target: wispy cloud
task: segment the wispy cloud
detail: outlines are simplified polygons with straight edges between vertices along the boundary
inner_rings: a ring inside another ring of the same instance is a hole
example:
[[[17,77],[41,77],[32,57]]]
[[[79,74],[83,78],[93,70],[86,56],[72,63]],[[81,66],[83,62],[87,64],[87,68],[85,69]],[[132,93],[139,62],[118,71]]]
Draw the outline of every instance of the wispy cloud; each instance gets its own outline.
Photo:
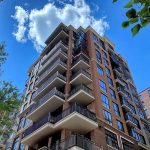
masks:
[[[76,28],[80,27],[78,26],[82,26],[85,28],[90,25],[100,34],[103,35],[105,31],[109,26],[107,22],[104,18],[95,19],[95,17],[91,15],[91,9],[89,5],[83,0],[70,0],[67,4],[67,0],[60,0],[62,1],[64,6],[60,8],[57,4],[57,7],[53,1],[48,2],[42,9],[32,9],[28,14],[26,10],[25,10],[19,6],[16,6],[16,12],[14,16],[13,17],[18,23],[18,28],[17,32],[13,33],[16,37],[17,41],[25,41],[27,38],[33,42],[38,52],[41,52],[42,48],[45,46],[44,42],[46,39],[52,32],[60,22],[62,22],[67,25],[72,25]],[[22,22],[19,18],[21,17],[17,15],[21,13],[23,13],[23,24]],[[25,32],[27,32],[28,37],[25,37]],[[19,29],[24,26],[24,30]],[[29,21],[26,20],[29,19]],[[26,21],[26,26],[25,24]],[[22,40],[19,39],[24,39]]]

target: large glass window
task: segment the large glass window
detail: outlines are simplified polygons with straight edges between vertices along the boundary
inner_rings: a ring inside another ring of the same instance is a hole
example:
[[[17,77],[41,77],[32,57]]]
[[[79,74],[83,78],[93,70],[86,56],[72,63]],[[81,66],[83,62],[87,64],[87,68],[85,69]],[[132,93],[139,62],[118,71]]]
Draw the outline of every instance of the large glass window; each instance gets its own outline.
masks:
[[[104,74],[103,69],[99,66],[97,66],[97,70],[99,74],[103,76]]]
[[[19,145],[19,138],[16,138],[13,145],[13,150],[17,150]]]
[[[19,147],[19,150],[25,150],[25,146],[21,143]]]
[[[109,111],[104,110],[104,118],[107,123],[111,125],[112,125],[112,118],[111,113],[107,112]]]
[[[21,118],[20,119],[18,127],[18,131],[19,130],[23,127],[24,122],[24,118],[23,117]]]
[[[116,96],[115,91],[110,88],[110,90],[109,88],[110,94],[112,99],[116,99]]]
[[[24,127],[25,128],[28,126],[28,122],[29,123],[27,118],[25,118]]]
[[[134,150],[133,145],[133,144],[122,138],[122,140],[123,150]]]
[[[117,116],[120,116],[120,113],[118,105],[115,103],[113,103],[113,107],[114,111]]]
[[[107,77],[107,82],[108,80],[109,85],[113,86],[113,82],[111,78]]]
[[[130,104],[130,108],[132,113],[136,114],[136,111],[134,106]]]
[[[98,42],[98,38],[94,33],[93,35],[93,40],[94,42]]]
[[[101,58],[101,54],[97,49],[96,51],[96,57],[97,61],[101,63],[102,62]]]
[[[117,136],[113,133],[107,130],[105,130],[106,137],[106,141],[108,145],[116,149],[119,149],[117,138]]]
[[[105,58],[107,58],[107,53],[103,51],[102,52],[102,56]]]
[[[104,63],[107,67],[109,64],[107,60],[107,59],[104,58],[103,61],[104,59]]]
[[[101,95],[102,102],[104,107],[108,109],[110,108],[109,103],[108,97],[106,95],[102,94]]]
[[[124,130],[123,123],[118,120],[116,121],[118,129],[124,132]]]
[[[99,85],[101,90],[106,93],[107,90],[106,85],[102,80],[99,80]]]
[[[23,107],[23,112],[27,107],[27,102]]]
[[[110,76],[111,76],[110,68],[109,70],[106,66],[106,74]]]

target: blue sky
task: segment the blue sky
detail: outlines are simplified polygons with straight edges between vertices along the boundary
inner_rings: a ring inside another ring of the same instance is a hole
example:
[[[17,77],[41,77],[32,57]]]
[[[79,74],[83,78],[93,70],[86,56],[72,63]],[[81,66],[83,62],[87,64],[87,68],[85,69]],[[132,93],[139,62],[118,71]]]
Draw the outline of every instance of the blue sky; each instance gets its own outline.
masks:
[[[85,0],[87,6],[89,6],[91,11],[90,14],[97,22],[101,17],[106,17],[105,21],[109,24],[110,28],[105,31],[105,35],[110,38],[109,39],[115,43],[117,52],[118,52],[128,61],[135,83],[137,87],[138,91],[140,91],[150,86],[150,71],[149,67],[150,63],[150,40],[149,36],[150,30],[150,26],[145,28],[136,36],[132,37],[130,30],[130,28],[124,30],[121,26],[121,22],[126,19],[125,14],[125,10],[123,7],[125,3],[120,1],[118,3],[114,4],[111,3],[111,0],[96,0],[91,1],[89,0]],[[20,6],[24,11],[25,9],[31,18],[31,10],[35,9],[40,10],[49,2],[46,0],[38,0],[34,1],[28,0],[4,0],[4,2],[0,3],[0,41],[5,41],[7,46],[8,58],[3,68],[4,72],[1,78],[8,81],[12,81],[13,84],[17,86],[20,90],[24,89],[25,80],[27,79],[27,71],[29,67],[36,59],[39,55],[36,44],[38,41],[41,48],[44,45],[40,39],[36,39],[37,35],[40,37],[45,37],[44,28],[38,29],[35,36],[29,35],[26,31],[23,38],[27,41],[25,42],[18,42],[15,37],[12,33],[17,31],[17,21],[11,17],[16,11],[14,6]],[[63,8],[66,4],[60,4],[58,0],[56,1],[51,0],[57,8]],[[54,28],[53,22],[58,23],[53,17],[48,19],[53,20],[49,24],[52,26],[50,30]],[[29,19],[24,24],[27,30],[29,30]],[[39,14],[43,11],[37,11],[38,15],[41,15],[38,19],[43,21],[43,15]],[[73,5],[73,0],[71,4]],[[66,21],[69,22],[69,19]]]

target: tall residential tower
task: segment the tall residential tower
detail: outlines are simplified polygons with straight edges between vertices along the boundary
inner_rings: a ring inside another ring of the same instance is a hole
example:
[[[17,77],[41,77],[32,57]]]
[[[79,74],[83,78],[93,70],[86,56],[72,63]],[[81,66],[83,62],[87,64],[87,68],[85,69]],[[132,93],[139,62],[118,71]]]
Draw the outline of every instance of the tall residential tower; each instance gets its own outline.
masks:
[[[84,150],[115,150],[146,150],[150,149],[149,144],[149,136],[150,131],[147,127],[147,122],[141,101],[140,101],[127,63],[114,49],[114,44],[105,37],[102,37],[90,27],[84,29],[80,26],[77,30],[72,26],[66,26],[61,23],[48,38],[46,41],[46,46],[37,60],[29,69],[29,79],[26,84],[26,90],[24,103],[21,111],[19,115],[19,122],[18,131],[12,147],[13,150],[39,150]]]

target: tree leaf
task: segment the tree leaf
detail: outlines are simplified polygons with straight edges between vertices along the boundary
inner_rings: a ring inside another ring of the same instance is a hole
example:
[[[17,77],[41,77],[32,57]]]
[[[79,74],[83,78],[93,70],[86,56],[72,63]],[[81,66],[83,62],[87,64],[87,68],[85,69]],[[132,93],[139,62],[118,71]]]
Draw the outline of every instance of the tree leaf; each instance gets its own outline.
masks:
[[[136,25],[131,29],[132,33],[133,37],[134,36],[138,33],[141,28],[141,26],[142,25],[138,24]]]
[[[133,18],[137,17],[136,12],[137,11],[133,8],[131,9],[126,12],[126,16],[129,18]]]
[[[122,26],[123,28],[127,28],[129,25],[129,21],[124,21],[123,23],[122,21]]]
[[[130,0],[124,7],[124,8],[128,8],[132,7],[133,3],[133,0]]]

